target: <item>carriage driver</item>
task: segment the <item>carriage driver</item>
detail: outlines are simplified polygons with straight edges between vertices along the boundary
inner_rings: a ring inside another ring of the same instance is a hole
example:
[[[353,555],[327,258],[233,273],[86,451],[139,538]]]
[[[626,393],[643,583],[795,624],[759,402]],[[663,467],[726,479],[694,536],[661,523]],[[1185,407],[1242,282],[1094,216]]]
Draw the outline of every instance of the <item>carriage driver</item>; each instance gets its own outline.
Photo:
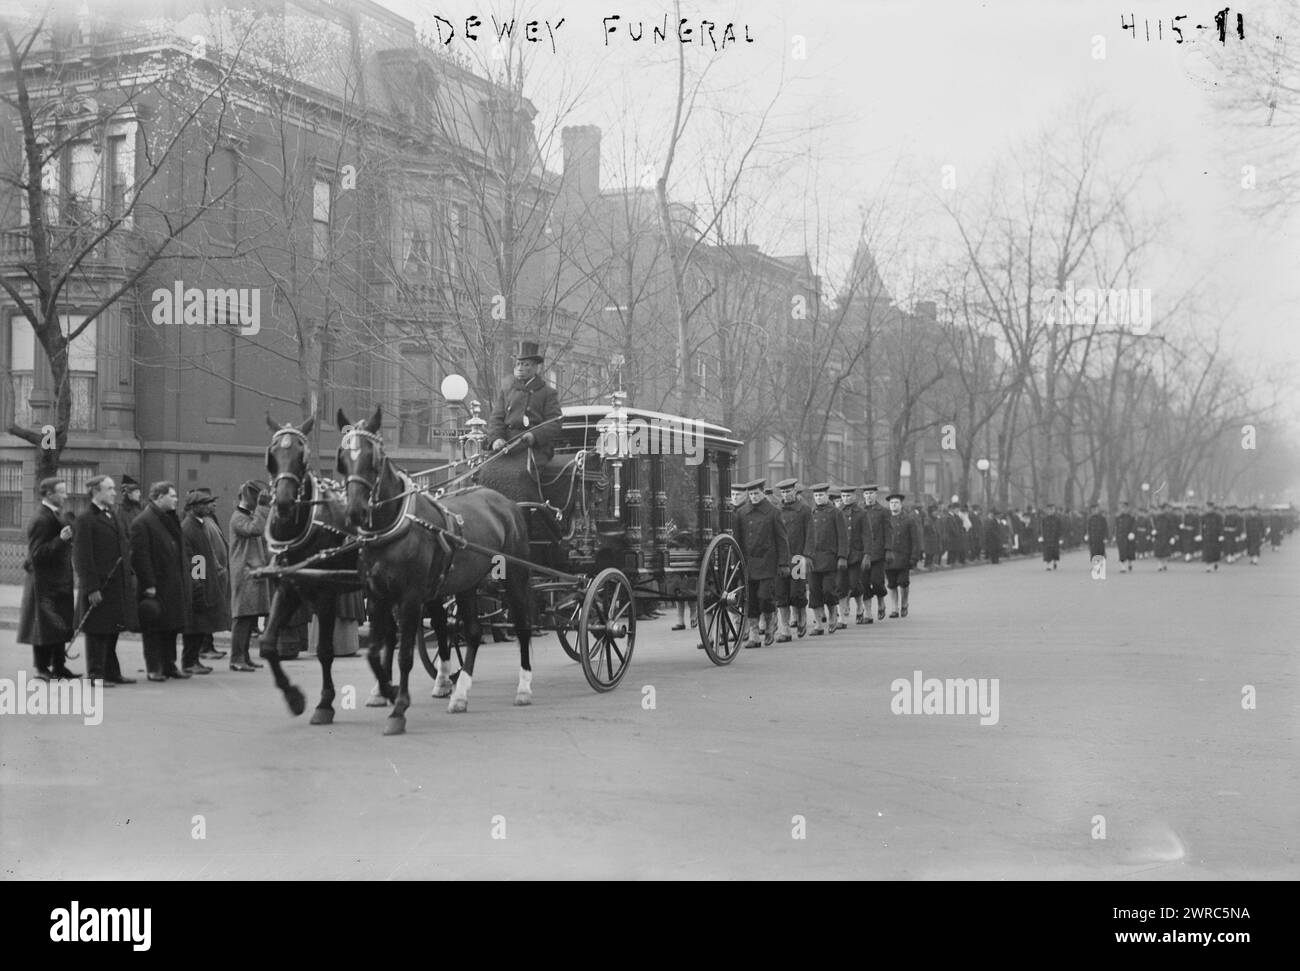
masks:
[[[519,344],[511,382],[503,386],[498,395],[487,425],[486,436],[494,453],[519,439],[531,450],[541,465],[553,456],[554,441],[559,431],[559,423],[562,413],[557,393],[540,375],[544,359],[536,342],[523,341]]]

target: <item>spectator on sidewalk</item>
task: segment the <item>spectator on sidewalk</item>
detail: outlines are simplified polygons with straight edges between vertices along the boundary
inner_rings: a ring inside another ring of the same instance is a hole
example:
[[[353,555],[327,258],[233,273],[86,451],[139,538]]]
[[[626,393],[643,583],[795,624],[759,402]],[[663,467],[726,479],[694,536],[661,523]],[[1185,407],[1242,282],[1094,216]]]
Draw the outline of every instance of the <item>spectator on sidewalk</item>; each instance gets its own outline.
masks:
[[[148,679],[157,683],[169,678],[184,679],[192,676],[176,667],[176,638],[188,625],[191,608],[190,571],[191,556],[176,511],[178,496],[174,484],[161,480],[150,487],[150,503],[130,525],[131,557],[139,591],[139,613]]]
[[[251,657],[250,644],[260,619],[269,614],[269,588],[266,580],[250,577],[252,572],[268,564],[269,557],[264,536],[270,508],[269,486],[262,481],[250,480],[241,486],[236,508],[229,523],[232,542],[230,558],[231,578],[231,613],[233,621],[230,663],[231,671],[250,672],[263,666]]]
[[[139,483],[129,475],[123,475],[121,489],[122,497],[119,507],[123,519],[128,530],[134,519],[144,508],[141,498],[141,488]]]
[[[90,506],[78,516],[74,525],[73,560],[79,588],[77,613],[83,620],[89,677],[101,677],[106,685],[133,684],[135,679],[123,676],[116,650],[120,631],[137,629],[134,581],[127,522],[116,507],[117,491],[114,481],[109,476],[98,476],[89,481]]]
[[[17,639],[18,643],[32,645],[37,678],[41,680],[77,678],[81,675],[66,668],[65,651],[74,631],[74,585],[72,561],[72,543],[73,531],[70,518],[63,508],[67,493],[66,481],[47,477],[38,485],[42,504],[27,530],[28,549]]]
[[[225,539],[219,528],[210,531],[207,527],[215,508],[216,499],[207,488],[189,491],[187,496],[182,531],[191,556],[190,579],[191,613],[183,634],[182,670],[191,674],[209,674],[213,669],[201,662],[204,657],[225,657],[224,653],[216,652],[212,633],[230,629],[228,566],[229,555]]]

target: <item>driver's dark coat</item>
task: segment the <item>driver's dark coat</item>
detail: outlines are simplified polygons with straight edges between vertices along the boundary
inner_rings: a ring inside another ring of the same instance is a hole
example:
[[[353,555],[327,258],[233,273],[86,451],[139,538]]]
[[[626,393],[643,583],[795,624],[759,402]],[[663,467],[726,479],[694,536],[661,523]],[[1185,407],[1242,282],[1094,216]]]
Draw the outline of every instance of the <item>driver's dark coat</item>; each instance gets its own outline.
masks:
[[[561,407],[556,391],[537,375],[524,383],[512,377],[499,391],[486,430],[487,444],[501,438],[509,442],[531,431],[534,437],[533,451],[549,459],[553,456],[555,439],[560,430]]]

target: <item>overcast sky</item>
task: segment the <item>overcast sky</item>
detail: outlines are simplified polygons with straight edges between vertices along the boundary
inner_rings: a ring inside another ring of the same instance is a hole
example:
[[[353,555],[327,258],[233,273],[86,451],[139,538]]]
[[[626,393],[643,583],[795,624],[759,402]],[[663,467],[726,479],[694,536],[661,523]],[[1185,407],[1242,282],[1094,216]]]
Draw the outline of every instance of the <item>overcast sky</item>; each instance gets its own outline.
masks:
[[[1179,25],[1212,24],[1221,2],[1136,5],[1129,0],[816,0],[797,3],[763,1],[683,4],[698,42],[700,19],[714,21],[717,40],[731,21],[739,41],[722,55],[693,43],[687,50],[695,67],[715,56],[691,145],[672,191],[677,199],[698,198],[704,191],[698,152],[715,151],[720,139],[742,145],[760,111],[780,88],[769,126],[774,150],[789,153],[792,143],[811,138],[817,163],[783,169],[759,204],[765,210],[755,241],[780,254],[805,248],[798,228],[811,219],[831,228],[836,251],[827,258],[832,280],[854,244],[856,214],[892,177],[937,184],[941,165],[956,165],[960,187],[976,185],[992,163],[1033,132],[1063,123],[1082,94],[1095,96],[1099,108],[1122,111],[1125,122],[1113,144],[1112,166],[1141,154],[1161,153],[1139,206],[1171,221],[1138,283],[1152,287],[1158,316],[1161,297],[1196,279],[1210,282],[1203,312],[1224,320],[1234,356],[1244,363],[1284,355],[1300,362],[1300,330],[1295,323],[1300,297],[1295,217],[1277,226],[1263,223],[1243,206],[1242,166],[1253,163],[1212,94],[1217,79],[1193,43],[1178,45],[1168,27],[1176,14],[1189,16]],[[653,159],[669,120],[676,73],[674,44],[652,44],[650,26],[673,18],[671,2],[383,0],[385,5],[420,23],[439,15],[456,25],[451,45],[479,58],[491,55],[491,14],[543,21],[527,91],[546,121],[576,84],[585,93],[564,124],[598,124],[605,134],[605,184],[629,181],[610,158],[635,139]],[[477,14],[485,24],[476,46],[464,39],[464,19]],[[1120,28],[1120,13],[1136,15],[1138,38]],[[1260,4],[1238,7],[1252,32]],[[1213,34],[1191,28],[1184,36],[1215,44]],[[603,17],[621,17],[607,44]],[[645,37],[633,43],[627,30],[644,21]],[[1105,58],[1094,58],[1096,34],[1105,39]],[[799,209],[816,201],[806,220]]]

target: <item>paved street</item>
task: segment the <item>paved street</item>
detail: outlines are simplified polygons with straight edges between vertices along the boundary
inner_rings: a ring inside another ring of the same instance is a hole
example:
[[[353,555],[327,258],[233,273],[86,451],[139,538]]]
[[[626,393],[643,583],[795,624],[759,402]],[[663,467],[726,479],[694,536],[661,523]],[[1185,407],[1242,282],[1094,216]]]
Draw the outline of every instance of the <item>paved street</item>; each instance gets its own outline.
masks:
[[[666,617],[641,625],[631,672],[617,691],[597,696],[549,635],[538,643],[533,707],[514,709],[514,645],[488,645],[481,656],[468,715],[449,716],[416,659],[416,698],[405,737],[382,738],[383,710],[358,707],[323,729],[290,715],[266,673],[214,675],[161,685],[142,683],[108,691],[102,724],[89,728],[76,716],[0,715],[0,854],[5,878],[1041,878],[1140,879],[1291,878],[1300,877],[1300,718],[1296,626],[1300,558],[1294,540],[1285,552],[1206,575],[1196,563],[1159,574],[1150,560],[1093,581],[1083,552],[1067,553],[1057,574],[1024,560],[923,576],[914,586],[912,617],[743,654],[730,668],[715,668]],[[927,678],[998,678],[998,722],[981,726],[979,715],[893,714],[891,683],[918,670]],[[0,630],[0,677],[14,679],[30,655]],[[339,661],[336,678],[364,698],[371,684],[360,658]],[[287,664],[313,705],[320,675],[314,659]],[[141,666],[138,640],[122,651],[128,673]],[[1257,708],[1242,709],[1246,685],[1254,686]],[[641,706],[646,685],[654,687],[655,709]]]

